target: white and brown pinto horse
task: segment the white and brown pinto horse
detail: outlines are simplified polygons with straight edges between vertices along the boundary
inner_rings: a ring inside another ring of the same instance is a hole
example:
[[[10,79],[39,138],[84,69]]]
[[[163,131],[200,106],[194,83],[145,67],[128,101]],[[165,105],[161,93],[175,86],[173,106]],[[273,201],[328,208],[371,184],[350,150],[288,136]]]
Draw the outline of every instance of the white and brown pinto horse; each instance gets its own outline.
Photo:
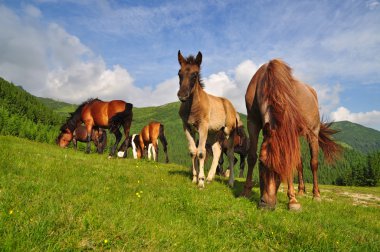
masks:
[[[275,59],[260,67],[251,80],[248,86],[245,97],[247,112],[247,123],[250,140],[248,158],[248,171],[246,183],[242,195],[249,196],[252,188],[252,172],[257,159],[257,148],[259,132],[263,129],[263,141],[260,152],[259,159],[260,197],[259,207],[275,208],[277,193],[281,180],[288,183],[289,209],[294,210],[300,209],[300,204],[296,201],[293,183],[293,171],[296,167],[302,176],[302,168],[299,136],[304,136],[309,143],[311,158],[310,164],[313,175],[313,194],[315,199],[320,197],[317,180],[318,160],[319,147],[321,147],[326,161],[333,161],[340,152],[340,146],[335,143],[330,136],[336,132],[329,128],[330,124],[321,122],[318,107],[317,93],[308,85],[297,80],[293,77],[291,68],[281,60]],[[300,182],[299,192],[304,191],[303,183]]]
[[[189,149],[192,160],[193,183],[198,183],[198,187],[203,188],[205,179],[204,168],[204,163],[206,155],[206,141],[212,146],[213,156],[212,164],[207,177],[208,182],[213,181],[221,152],[221,146],[218,140],[218,133],[222,132],[228,140],[228,148],[227,153],[229,160],[229,166],[232,171],[234,162],[234,149],[233,142],[235,131],[237,125],[236,110],[228,99],[207,94],[204,90],[200,75],[202,55],[199,51],[196,57],[190,56],[185,59],[178,50],[178,61],[180,65],[180,69],[178,73],[180,87],[177,95],[181,103],[179,114],[183,123],[183,128],[189,145]],[[233,186],[234,178],[233,171],[229,179],[230,186]],[[196,147],[195,135],[197,131],[199,135],[199,143]]]
[[[153,155],[153,160],[158,161],[158,139],[160,140],[162,145],[164,149],[165,157],[165,162],[168,163],[169,161],[167,150],[167,141],[164,130],[164,126],[161,122],[152,121],[147,125],[143,127],[139,134],[135,134],[131,136],[128,147],[132,148],[133,155],[135,159],[139,159],[142,157],[148,157],[149,161]],[[124,152],[118,151],[118,156],[124,155]]]

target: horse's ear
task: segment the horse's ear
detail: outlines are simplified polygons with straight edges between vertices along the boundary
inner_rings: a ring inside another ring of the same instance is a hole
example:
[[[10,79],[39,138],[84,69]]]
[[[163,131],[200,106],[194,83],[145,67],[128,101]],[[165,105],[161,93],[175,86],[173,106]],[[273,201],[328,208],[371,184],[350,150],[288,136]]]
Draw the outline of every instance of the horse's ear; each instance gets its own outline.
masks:
[[[200,66],[202,62],[202,53],[199,51],[196,57],[195,62],[198,66]]]
[[[178,54],[178,61],[181,66],[185,63],[186,63],[186,61],[184,57],[182,55],[179,49]]]

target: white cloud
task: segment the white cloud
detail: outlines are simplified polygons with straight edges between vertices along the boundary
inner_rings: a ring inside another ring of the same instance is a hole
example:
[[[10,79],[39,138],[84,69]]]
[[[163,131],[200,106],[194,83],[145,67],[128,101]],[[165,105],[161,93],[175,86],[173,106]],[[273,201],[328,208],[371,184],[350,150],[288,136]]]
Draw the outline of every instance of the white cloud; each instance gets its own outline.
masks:
[[[380,111],[375,110],[368,112],[362,112],[354,113],[348,110],[347,108],[343,107],[339,107],[339,108],[331,113],[331,118],[335,121],[343,121],[345,120],[360,124],[369,127],[379,130],[380,130]]]
[[[317,93],[320,112],[321,117],[325,117],[329,115],[331,111],[335,109],[340,103],[340,93],[342,90],[342,88],[340,84],[332,85],[323,85],[319,84],[321,85],[313,85],[313,87],[316,91]]]
[[[245,100],[245,92],[250,80],[258,68],[251,60],[246,60],[241,63],[233,70],[231,72],[233,76],[229,76],[226,72],[220,72],[216,74],[212,74],[204,79],[205,87],[205,91],[213,95],[218,96],[225,97],[231,101],[235,107],[237,111],[242,113],[246,113]]]

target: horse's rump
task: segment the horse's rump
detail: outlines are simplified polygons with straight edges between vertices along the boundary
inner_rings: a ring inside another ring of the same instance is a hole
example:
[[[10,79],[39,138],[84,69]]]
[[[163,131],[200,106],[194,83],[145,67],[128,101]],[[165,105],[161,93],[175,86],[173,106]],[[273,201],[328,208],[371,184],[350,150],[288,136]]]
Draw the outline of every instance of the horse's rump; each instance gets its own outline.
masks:
[[[123,102],[125,105],[123,110],[119,112],[117,112],[113,115],[110,116],[112,116],[109,120],[109,128],[111,132],[115,131],[116,130],[122,125],[123,125],[128,121],[132,121],[133,114],[132,110],[133,106],[131,103],[125,103]]]

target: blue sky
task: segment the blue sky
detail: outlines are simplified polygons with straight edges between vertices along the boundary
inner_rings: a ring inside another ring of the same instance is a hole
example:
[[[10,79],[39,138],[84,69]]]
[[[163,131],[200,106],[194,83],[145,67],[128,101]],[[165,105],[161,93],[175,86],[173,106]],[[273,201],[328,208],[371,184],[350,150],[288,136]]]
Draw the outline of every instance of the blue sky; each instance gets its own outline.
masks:
[[[178,87],[178,70],[177,53],[180,49],[185,56],[201,51],[203,55],[202,74],[208,92],[229,98],[240,112],[245,113],[244,96],[248,82],[259,66],[273,58],[282,58],[292,67],[297,78],[312,85],[318,92],[321,114],[330,120],[349,120],[380,130],[380,4],[378,0],[358,1],[206,1],[136,1],[58,0],[0,1],[0,76],[23,87],[34,95],[75,103],[79,103],[90,97],[98,97],[105,100],[114,99],[123,99],[139,107],[160,105],[178,100],[176,94]]]

